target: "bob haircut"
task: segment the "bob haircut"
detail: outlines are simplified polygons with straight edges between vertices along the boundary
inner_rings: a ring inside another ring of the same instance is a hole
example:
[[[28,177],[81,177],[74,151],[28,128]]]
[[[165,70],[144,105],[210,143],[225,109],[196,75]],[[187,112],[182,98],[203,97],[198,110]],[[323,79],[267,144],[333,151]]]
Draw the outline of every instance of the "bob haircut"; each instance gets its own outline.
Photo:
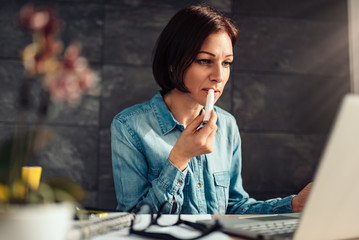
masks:
[[[184,74],[187,69],[195,60],[205,39],[212,33],[220,31],[225,31],[229,36],[234,47],[238,36],[238,30],[231,20],[220,13],[206,6],[190,6],[184,8],[175,14],[163,30],[158,39],[153,54],[153,63],[152,68],[154,77],[156,81],[162,89],[163,95],[175,88],[182,92],[188,93],[189,91],[184,84],[183,79]]]

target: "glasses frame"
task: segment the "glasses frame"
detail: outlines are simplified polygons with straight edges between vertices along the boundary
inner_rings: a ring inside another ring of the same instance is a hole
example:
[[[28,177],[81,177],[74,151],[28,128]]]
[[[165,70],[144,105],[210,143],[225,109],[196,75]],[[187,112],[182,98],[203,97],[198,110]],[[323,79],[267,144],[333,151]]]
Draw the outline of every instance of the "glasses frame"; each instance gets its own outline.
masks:
[[[216,220],[214,225],[209,227],[207,225],[199,223],[188,221],[181,219],[182,210],[181,207],[178,216],[177,220],[174,224],[168,225],[164,225],[160,224],[158,220],[164,213],[165,207],[171,203],[169,201],[165,201],[160,207],[158,213],[156,217],[154,217],[154,213],[152,205],[146,202],[141,203],[134,212],[134,218],[131,222],[130,229],[129,233],[137,235],[148,238],[162,239],[169,240],[195,240],[203,237],[213,232],[221,229],[220,223]],[[155,225],[162,227],[166,227],[177,226],[181,224],[183,224],[197,230],[201,232],[199,236],[192,238],[179,238],[174,236],[170,234],[157,232],[148,232],[146,231],[150,226]],[[134,224],[136,217],[137,213],[146,206],[149,208],[151,219],[149,224],[142,230],[134,230]]]

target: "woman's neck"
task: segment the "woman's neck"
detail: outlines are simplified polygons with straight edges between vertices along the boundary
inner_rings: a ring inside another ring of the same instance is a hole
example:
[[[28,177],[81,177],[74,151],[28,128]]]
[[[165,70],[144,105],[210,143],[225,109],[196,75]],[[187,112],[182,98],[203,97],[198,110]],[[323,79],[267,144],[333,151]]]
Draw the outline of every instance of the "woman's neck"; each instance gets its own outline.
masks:
[[[167,106],[171,112],[173,116],[178,122],[182,123],[185,127],[189,124],[197,117],[203,106],[202,106],[196,102],[194,102],[192,98],[190,98],[188,93],[183,93],[176,89],[173,89],[164,96],[164,100]]]

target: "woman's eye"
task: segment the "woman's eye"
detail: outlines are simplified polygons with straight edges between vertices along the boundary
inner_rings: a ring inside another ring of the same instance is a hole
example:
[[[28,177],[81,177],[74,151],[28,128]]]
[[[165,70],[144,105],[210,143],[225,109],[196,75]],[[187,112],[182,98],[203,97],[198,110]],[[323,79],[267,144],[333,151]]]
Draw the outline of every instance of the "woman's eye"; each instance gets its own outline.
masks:
[[[203,65],[207,65],[211,63],[211,60],[205,59],[201,59],[197,60],[198,63]]]
[[[229,67],[231,66],[233,62],[227,61],[223,63],[224,66]]]

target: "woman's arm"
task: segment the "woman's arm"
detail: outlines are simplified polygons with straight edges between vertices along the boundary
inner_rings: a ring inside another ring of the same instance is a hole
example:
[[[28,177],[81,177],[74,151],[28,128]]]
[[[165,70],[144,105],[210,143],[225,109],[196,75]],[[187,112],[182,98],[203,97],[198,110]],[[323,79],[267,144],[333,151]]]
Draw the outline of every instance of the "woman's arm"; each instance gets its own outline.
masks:
[[[145,201],[151,204],[155,211],[158,211],[159,206],[165,201],[171,201],[174,199],[181,203],[183,198],[183,193],[182,193],[186,171],[182,172],[171,163],[168,159],[164,159],[165,163],[157,178],[150,180],[148,176],[149,172],[149,167],[146,157],[142,151],[135,134],[130,130],[126,124],[115,118],[111,126],[111,137],[112,157],[113,173],[117,199],[118,203],[117,209],[121,211],[133,211],[141,202]],[[179,209],[173,209],[174,213]],[[167,209],[168,212],[172,209]]]
[[[229,201],[227,211],[228,214],[263,214],[288,213],[292,212],[291,201],[294,195],[283,198],[279,198],[271,199],[264,201],[258,201],[254,199],[249,197],[248,193],[244,190],[243,185],[241,172],[242,168],[241,138],[240,137],[238,127],[236,124],[233,124],[233,129],[234,135],[232,139],[233,149],[234,149],[232,157],[231,176],[230,186],[229,193]]]

